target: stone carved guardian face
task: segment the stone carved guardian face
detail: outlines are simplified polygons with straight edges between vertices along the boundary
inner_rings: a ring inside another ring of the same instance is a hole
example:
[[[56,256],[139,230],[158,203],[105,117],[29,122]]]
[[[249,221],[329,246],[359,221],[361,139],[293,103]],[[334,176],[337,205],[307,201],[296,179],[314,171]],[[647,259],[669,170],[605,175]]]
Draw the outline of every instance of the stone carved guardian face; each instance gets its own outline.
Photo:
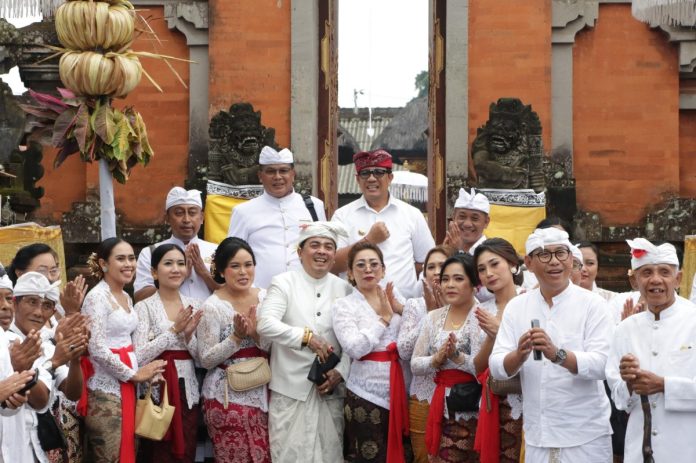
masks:
[[[523,135],[522,125],[519,121],[515,121],[498,115],[490,119],[488,124],[489,128],[489,136],[487,142],[488,148],[490,152],[498,154],[505,154],[510,152],[516,150]]]

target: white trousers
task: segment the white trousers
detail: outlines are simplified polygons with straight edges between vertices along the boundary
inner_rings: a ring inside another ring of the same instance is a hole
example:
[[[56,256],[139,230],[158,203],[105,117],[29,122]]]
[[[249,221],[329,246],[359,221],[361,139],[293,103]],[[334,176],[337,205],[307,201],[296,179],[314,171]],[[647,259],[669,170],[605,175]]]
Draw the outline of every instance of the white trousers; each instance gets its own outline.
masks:
[[[589,442],[578,446],[559,448],[537,447],[525,443],[525,463],[611,463],[613,459],[611,439],[611,435],[604,435]]]

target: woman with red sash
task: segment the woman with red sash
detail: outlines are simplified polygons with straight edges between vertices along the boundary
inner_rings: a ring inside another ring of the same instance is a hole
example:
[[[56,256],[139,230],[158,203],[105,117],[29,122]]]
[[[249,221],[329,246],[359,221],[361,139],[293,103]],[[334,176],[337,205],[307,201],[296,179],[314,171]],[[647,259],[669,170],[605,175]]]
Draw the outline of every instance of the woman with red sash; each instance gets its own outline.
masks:
[[[474,449],[474,436],[477,425],[478,412],[446,413],[446,391],[458,383],[477,382],[475,363],[484,338],[474,313],[476,284],[478,280],[470,254],[459,253],[444,262],[440,275],[440,285],[446,305],[428,313],[424,319],[411,361],[412,374],[431,377],[436,386],[430,401],[430,407],[426,427],[425,442],[432,462],[478,462],[479,458]]]
[[[387,291],[392,292],[390,285],[386,292],[380,285],[385,270],[382,252],[377,246],[366,241],[361,241],[353,246],[348,255],[348,279],[356,287],[351,294],[335,301],[333,307],[333,328],[340,345],[353,361],[346,384],[347,388],[344,411],[345,415],[345,453],[347,461],[358,462],[378,461],[390,463],[399,463],[411,460],[408,436],[408,397],[400,359],[396,344],[401,323],[401,313],[396,313],[389,302]]]
[[[105,462],[135,463],[135,406],[136,402],[135,383],[150,381],[156,374],[164,372],[166,361],[156,360],[142,367],[138,366],[131,337],[138,324],[138,318],[129,295],[122,289],[133,279],[136,259],[131,245],[118,238],[109,238],[101,243],[96,253],[91,254],[88,263],[93,273],[100,281],[85,297],[82,312],[90,318],[91,336],[88,349],[89,357],[82,357],[83,376],[86,386],[78,405],[78,412],[85,417],[85,448],[84,461],[105,463]]]
[[[139,448],[139,460],[147,462],[194,462],[196,449],[196,433],[190,431],[197,428],[199,412],[199,387],[195,372],[194,360],[198,355],[196,329],[203,313],[199,309],[202,302],[180,294],[179,289],[187,274],[185,253],[177,244],[165,243],[155,248],[151,257],[152,272],[157,292],[148,298],[135,304],[135,308],[139,321],[133,340],[138,363],[146,363],[156,358],[167,361],[164,377],[167,388],[169,403],[176,408],[169,430],[161,442],[141,438]],[[157,399],[161,398],[161,388],[153,388],[153,393]]]
[[[252,250],[245,240],[228,236],[217,248],[211,268],[215,281],[223,285],[204,302],[202,319],[197,330],[198,344],[201,365],[209,370],[203,382],[204,411],[206,424],[213,444],[216,463],[271,463],[268,433],[268,390],[266,384],[243,392],[232,391],[227,382],[226,368],[231,365],[258,357],[268,358],[269,343],[263,343],[256,332],[256,308],[265,296],[266,290],[252,287],[254,279],[256,261]]]
[[[476,436],[475,449],[480,452],[481,463],[519,463],[522,444],[522,400],[521,391],[498,396],[488,389],[488,358],[493,347],[503,313],[508,302],[518,294],[519,286],[522,282],[522,273],[520,269],[522,262],[511,243],[501,238],[492,238],[484,241],[475,249],[474,258],[479,278],[482,283],[495,297],[479,305],[476,314],[480,327],[486,336],[481,348],[482,356],[475,362],[479,380],[483,386],[483,396]]]

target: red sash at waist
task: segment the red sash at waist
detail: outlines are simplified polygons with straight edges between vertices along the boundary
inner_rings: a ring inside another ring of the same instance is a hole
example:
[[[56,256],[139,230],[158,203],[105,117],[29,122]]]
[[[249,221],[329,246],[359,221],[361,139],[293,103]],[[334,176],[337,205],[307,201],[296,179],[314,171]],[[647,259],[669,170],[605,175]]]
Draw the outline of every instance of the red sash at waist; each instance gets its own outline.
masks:
[[[269,359],[269,353],[260,349],[255,346],[252,347],[244,348],[239,350],[232,355],[229,359],[231,359],[261,357]],[[223,363],[216,366],[219,368],[224,370],[229,366]]]
[[[434,456],[438,454],[442,429],[442,424],[445,402],[445,389],[460,383],[475,382],[476,378],[470,374],[460,370],[454,369],[439,370],[435,376],[434,380],[436,387],[431,400],[429,412],[426,425],[426,437],[425,435],[426,446],[429,454]]]
[[[367,354],[358,360],[363,361],[390,362],[390,402],[389,425],[387,448],[387,463],[396,463],[404,461],[403,436],[409,434],[408,397],[406,391],[403,374],[396,343],[393,342],[387,346],[387,351],[377,351]]]
[[[500,455],[500,429],[499,406],[499,397],[491,392],[488,386],[488,380],[490,373],[488,368],[476,378],[482,386],[482,403],[486,405],[480,409],[475,438],[474,449],[480,453],[480,463],[499,463]]]
[[[183,458],[185,455],[185,446],[181,404],[181,393],[179,385],[178,376],[174,360],[194,360],[187,350],[166,350],[157,358],[167,361],[163,375],[168,389],[168,398],[169,404],[175,407],[171,424],[167,432],[164,437],[164,441],[172,440],[172,453],[177,458]]]

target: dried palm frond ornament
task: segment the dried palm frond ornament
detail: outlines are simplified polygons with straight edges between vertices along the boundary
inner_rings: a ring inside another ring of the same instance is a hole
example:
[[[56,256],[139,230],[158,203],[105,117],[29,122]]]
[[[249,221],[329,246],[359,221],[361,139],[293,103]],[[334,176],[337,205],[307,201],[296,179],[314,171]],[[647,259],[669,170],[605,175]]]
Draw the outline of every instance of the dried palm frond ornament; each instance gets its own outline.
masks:
[[[185,84],[168,60],[189,61],[180,58],[142,51],[135,51],[131,48],[136,35],[142,33],[151,34],[159,41],[154,31],[128,0],[72,0],[56,2],[52,0],[36,0],[33,6],[26,6],[29,12],[41,5],[42,12],[54,16],[57,35],[62,47],[49,47],[57,52],[47,59],[60,56],[59,67],[60,78],[65,88],[59,88],[60,97],[29,91],[35,103],[20,105],[27,114],[26,131],[30,133],[28,138],[59,149],[54,162],[56,168],[69,156],[78,152],[84,162],[99,161],[101,221],[101,240],[116,236],[113,179],[126,184],[132,168],[138,164],[147,165],[154,153],[149,143],[144,120],[131,106],[120,110],[112,105],[114,98],[124,98],[136,88],[144,74],[158,90],[163,91],[141,64],[140,57],[163,59],[185,88]],[[26,7],[14,6],[15,12],[24,11]],[[56,10],[50,9],[58,3]]]

